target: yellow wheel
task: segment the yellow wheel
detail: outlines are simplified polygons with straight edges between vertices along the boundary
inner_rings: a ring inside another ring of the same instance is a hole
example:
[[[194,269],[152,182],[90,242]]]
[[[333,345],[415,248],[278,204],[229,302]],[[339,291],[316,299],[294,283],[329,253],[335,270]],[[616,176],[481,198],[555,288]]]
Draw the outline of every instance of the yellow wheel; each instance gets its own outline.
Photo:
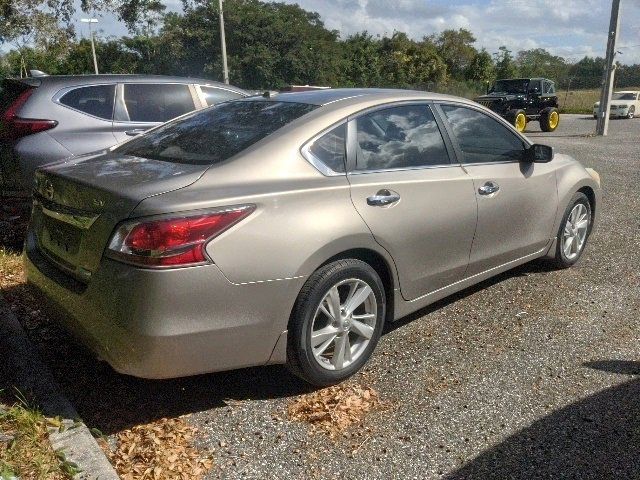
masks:
[[[521,112],[516,115],[514,123],[515,128],[520,132],[522,132],[525,130],[527,121],[526,120],[526,115]]]
[[[540,126],[542,131],[547,132],[553,132],[558,127],[560,120],[559,111],[554,107],[550,107],[545,109],[541,112],[540,119]]]

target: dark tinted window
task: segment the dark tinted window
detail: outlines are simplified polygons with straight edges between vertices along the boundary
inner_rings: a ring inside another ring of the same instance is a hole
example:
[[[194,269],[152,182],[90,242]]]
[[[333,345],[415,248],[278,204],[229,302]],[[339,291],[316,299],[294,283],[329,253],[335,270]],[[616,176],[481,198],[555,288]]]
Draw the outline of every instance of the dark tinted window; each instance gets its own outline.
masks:
[[[416,167],[431,165],[448,164],[449,160],[442,137],[431,111],[426,105],[411,105],[390,108],[373,112],[362,116],[357,119],[357,136],[358,146],[356,162],[356,170],[374,170]]]
[[[555,88],[553,82],[547,81],[545,81],[544,84],[544,93],[547,94],[554,94],[555,92]]]
[[[238,93],[218,88],[212,87],[201,86],[200,88],[202,92],[205,99],[206,104],[209,106],[229,100],[241,98],[243,96]]]
[[[316,105],[271,101],[235,101],[221,104],[212,108],[195,112],[180,119],[162,126],[123,145],[115,150],[121,153],[141,157],[181,163],[200,164],[211,164],[223,161],[242,151],[278,129],[317,107]]]
[[[529,93],[534,93],[541,94],[542,92],[542,85],[540,80],[531,80],[528,89]]]
[[[31,87],[20,82],[12,81],[3,81],[1,85],[0,94],[0,115],[6,111],[18,98],[23,92]]]
[[[309,148],[309,152],[318,160],[328,167],[333,171],[342,173],[346,171],[345,165],[346,161],[345,141],[346,135],[346,124],[342,124],[328,132],[313,142]]]
[[[481,112],[469,108],[447,105],[443,105],[442,108],[453,130],[454,135],[463,153],[463,161],[467,163],[518,160],[522,158],[524,147],[523,141],[507,128],[494,119]]]
[[[115,85],[98,85],[76,88],[70,91],[60,98],[60,103],[93,116],[101,118],[111,120],[113,113],[115,89]]]
[[[137,122],[165,122],[184,114],[193,111],[195,107],[188,85],[182,84],[124,84],[124,98],[130,121]]]

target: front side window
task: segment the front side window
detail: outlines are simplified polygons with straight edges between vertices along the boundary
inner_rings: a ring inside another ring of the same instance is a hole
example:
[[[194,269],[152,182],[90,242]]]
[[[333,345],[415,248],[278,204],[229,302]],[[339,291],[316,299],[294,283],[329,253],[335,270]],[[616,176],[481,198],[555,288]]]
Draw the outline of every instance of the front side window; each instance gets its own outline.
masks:
[[[85,113],[102,119],[111,120],[113,115],[115,89],[115,85],[96,85],[76,88],[69,91],[60,98],[60,103],[67,106]]]
[[[346,147],[345,143],[346,135],[346,123],[334,128],[317,139],[308,147],[308,151],[315,159],[323,164],[333,172],[342,173],[346,172]]]
[[[518,161],[522,159],[525,145],[518,136],[496,120],[485,114],[471,108],[449,105],[442,105],[442,109],[452,129],[455,138],[463,155],[463,163],[476,163],[500,161]]]
[[[200,86],[200,89],[206,102],[207,106],[211,106],[229,100],[241,98],[243,96],[240,94],[235,92],[214,87]]]
[[[184,114],[193,111],[195,107],[189,87],[185,84],[124,84],[124,99],[129,118],[132,122],[155,123],[165,122]]]
[[[176,163],[199,164],[215,164],[228,159],[301,116],[315,109],[316,105],[288,102],[266,101],[232,101],[207,109],[194,112],[173,122],[168,123],[119,146],[114,151],[122,154]]]
[[[356,121],[357,141],[356,170],[380,170],[419,167],[446,164],[450,163],[444,142],[431,110],[425,105],[406,105],[379,110],[358,117]]]
[[[554,94],[555,92],[555,90],[553,82],[547,81],[545,81],[544,84],[544,93],[547,94]]]

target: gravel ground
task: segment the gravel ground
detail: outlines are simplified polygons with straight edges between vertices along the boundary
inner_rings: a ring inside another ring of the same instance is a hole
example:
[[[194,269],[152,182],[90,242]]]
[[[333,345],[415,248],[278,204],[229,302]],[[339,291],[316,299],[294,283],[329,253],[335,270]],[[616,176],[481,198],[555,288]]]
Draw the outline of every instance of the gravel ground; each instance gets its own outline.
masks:
[[[539,263],[529,264],[485,282],[388,326],[368,367],[352,381],[375,389],[387,406],[368,414],[362,422],[334,441],[322,433],[312,434],[308,425],[287,419],[286,408],[297,396],[311,391],[280,366],[256,368],[161,382],[146,381],[120,375],[95,360],[50,323],[32,328],[29,333],[85,422],[111,436],[125,428],[167,416],[189,414],[188,421],[199,429],[198,445],[213,452],[215,465],[208,478],[378,478],[524,479],[535,478],[617,479],[640,478],[640,366],[637,336],[640,301],[640,215],[640,120],[611,122],[607,138],[589,137],[596,124],[589,116],[563,115],[559,129],[551,135],[533,127],[527,135],[575,157],[601,173],[604,189],[601,222],[579,264],[565,271],[549,271]]]

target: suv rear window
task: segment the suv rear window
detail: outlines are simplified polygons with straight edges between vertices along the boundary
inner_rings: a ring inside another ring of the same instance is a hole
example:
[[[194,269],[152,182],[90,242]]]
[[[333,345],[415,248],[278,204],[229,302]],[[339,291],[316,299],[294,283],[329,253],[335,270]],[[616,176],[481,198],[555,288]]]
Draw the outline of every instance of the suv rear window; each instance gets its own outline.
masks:
[[[232,101],[193,113],[155,129],[151,132],[129,141],[114,150],[123,154],[178,163],[199,164],[213,164],[221,162],[233,156],[301,116],[315,109],[317,105],[287,102],[269,101]]]
[[[96,85],[76,88],[63,95],[60,99],[60,103],[67,106],[93,116],[104,119],[111,120],[113,115],[115,90],[115,85]]]

